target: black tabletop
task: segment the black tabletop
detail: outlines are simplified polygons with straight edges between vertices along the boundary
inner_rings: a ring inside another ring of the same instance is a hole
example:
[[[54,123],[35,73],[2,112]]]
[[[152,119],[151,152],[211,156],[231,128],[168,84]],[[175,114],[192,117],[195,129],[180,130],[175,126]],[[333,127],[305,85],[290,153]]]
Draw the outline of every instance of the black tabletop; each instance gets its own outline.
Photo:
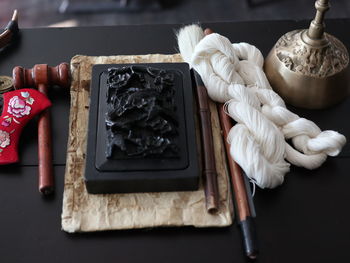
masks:
[[[54,158],[56,181],[56,195],[46,200],[39,195],[37,188],[37,141],[35,121],[28,124],[24,130],[20,142],[20,164],[0,167],[0,262],[8,263],[13,262],[106,262],[168,262],[243,262],[248,261],[243,254],[239,230],[236,224],[226,228],[216,228],[198,229],[190,227],[180,228],[165,228],[78,234],[67,234],[61,230],[60,218],[61,214],[69,111],[69,91],[56,88],[51,90],[54,146]],[[347,250],[350,244],[350,214],[348,208],[350,178],[348,174],[350,149],[348,144],[339,157],[329,158],[322,167],[313,171],[293,167],[287,176],[284,184],[273,190],[257,190],[254,200],[257,214],[256,222],[260,249],[260,254],[257,262],[347,262]],[[10,75],[13,67],[19,65],[30,68],[35,64],[47,63],[53,66],[63,62],[69,62],[72,56],[77,54],[92,55],[118,55],[159,53],[170,54],[176,52],[175,32],[181,25],[151,25],[145,26],[91,27],[81,28],[51,29],[43,28],[22,30],[20,38],[16,44],[0,53],[0,75]],[[226,36],[233,42],[246,42],[256,45],[265,55],[281,35],[291,30],[309,26],[307,21],[270,21],[264,22],[219,23],[203,25],[210,26],[214,31]],[[331,109],[316,111],[293,109],[297,114],[315,121],[322,129],[334,129],[349,137],[350,127],[347,114],[350,110],[350,98]],[[348,32],[350,20],[327,20],[327,31],[340,39],[346,46],[350,48],[350,36]]]

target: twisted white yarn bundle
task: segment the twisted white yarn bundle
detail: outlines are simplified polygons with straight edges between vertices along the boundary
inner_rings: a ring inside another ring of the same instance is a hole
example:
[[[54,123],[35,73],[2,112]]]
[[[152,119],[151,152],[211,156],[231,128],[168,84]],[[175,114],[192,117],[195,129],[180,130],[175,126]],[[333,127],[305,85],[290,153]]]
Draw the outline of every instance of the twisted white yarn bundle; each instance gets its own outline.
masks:
[[[200,74],[211,98],[215,101],[225,103],[226,111],[237,123],[230,131],[227,139],[230,144],[230,153],[233,159],[240,165],[247,175],[261,188],[273,188],[283,183],[285,174],[289,171],[290,163],[309,169],[314,169],[318,167],[326,160],[327,156],[337,156],[346,142],[346,137],[335,131],[321,131],[319,127],[311,121],[300,117],[287,109],[283,100],[278,94],[273,91],[264,73],[263,68],[264,59],[260,51],[255,47],[247,43],[231,44],[228,38],[215,33],[205,36],[202,29],[197,25],[190,25],[181,29],[177,35],[180,52],[184,60]],[[294,147],[287,143],[285,139],[291,139]]]

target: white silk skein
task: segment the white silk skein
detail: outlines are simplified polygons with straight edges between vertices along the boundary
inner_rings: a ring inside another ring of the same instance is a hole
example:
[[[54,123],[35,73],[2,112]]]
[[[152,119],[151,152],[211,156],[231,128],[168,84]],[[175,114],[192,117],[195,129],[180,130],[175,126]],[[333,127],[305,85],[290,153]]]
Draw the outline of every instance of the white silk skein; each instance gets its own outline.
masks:
[[[238,123],[230,130],[227,140],[230,144],[230,155],[242,168],[248,177],[257,185],[262,188],[273,188],[283,183],[285,174],[289,171],[290,163],[309,169],[314,169],[320,166],[326,160],[327,156],[337,156],[346,142],[346,137],[335,131],[323,131],[312,121],[302,118],[288,110],[282,98],[272,90],[263,70],[264,59],[260,51],[255,47],[247,43],[232,44],[227,38],[215,33],[205,36],[201,27],[197,25],[191,25],[180,29],[177,35],[179,50],[184,60],[200,74],[211,98],[215,101],[225,103],[226,112]],[[292,141],[293,146],[287,143],[288,138]]]

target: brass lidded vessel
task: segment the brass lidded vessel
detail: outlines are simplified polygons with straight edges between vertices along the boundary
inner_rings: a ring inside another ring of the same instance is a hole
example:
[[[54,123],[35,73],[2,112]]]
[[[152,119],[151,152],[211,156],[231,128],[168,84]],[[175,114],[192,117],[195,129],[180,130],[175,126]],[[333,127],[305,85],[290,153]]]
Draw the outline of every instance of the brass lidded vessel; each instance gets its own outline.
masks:
[[[315,18],[311,23],[309,29],[295,30],[287,33],[279,39],[268,55],[265,61],[264,69],[268,79],[273,89],[288,103],[294,106],[311,109],[322,109],[333,105],[344,99],[349,93],[350,78],[349,63],[349,55],[347,50],[343,43],[333,36],[324,32],[325,28],[324,22],[324,17],[325,13],[330,7],[328,0],[319,0],[314,4],[317,10]]]

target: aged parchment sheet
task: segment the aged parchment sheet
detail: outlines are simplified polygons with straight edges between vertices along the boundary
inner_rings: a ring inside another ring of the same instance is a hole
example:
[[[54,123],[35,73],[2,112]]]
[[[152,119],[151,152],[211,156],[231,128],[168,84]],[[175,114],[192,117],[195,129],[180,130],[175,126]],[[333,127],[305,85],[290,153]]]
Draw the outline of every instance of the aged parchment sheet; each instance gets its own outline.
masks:
[[[76,55],[71,61],[72,78],[70,120],[66,167],[62,216],[62,230],[69,232],[82,232],[155,227],[163,226],[181,226],[210,227],[214,226],[221,227],[231,225],[233,211],[231,193],[222,138],[220,131],[220,126],[215,104],[211,103],[211,109],[216,160],[220,193],[220,212],[215,215],[208,214],[205,207],[205,198],[202,184],[199,191],[181,192],[147,193],[127,194],[93,195],[87,193],[84,182],[84,169],[89,108],[89,96],[91,73],[91,69],[94,64],[132,63],[183,62],[180,54],[170,55],[151,54],[153,55],[96,57]]]

